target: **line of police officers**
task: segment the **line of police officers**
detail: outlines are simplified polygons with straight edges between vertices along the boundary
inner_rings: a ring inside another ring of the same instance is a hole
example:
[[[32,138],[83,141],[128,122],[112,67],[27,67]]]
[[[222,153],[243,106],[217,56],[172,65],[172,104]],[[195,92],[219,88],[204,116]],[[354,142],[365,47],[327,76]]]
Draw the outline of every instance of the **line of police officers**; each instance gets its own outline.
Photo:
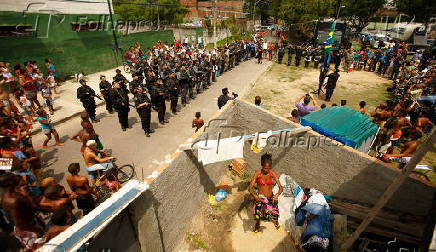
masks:
[[[177,114],[178,97],[181,96],[181,105],[186,106],[195,96],[194,91],[198,94],[215,82],[217,73],[221,74],[235,67],[243,60],[247,60],[251,54],[251,47],[245,42],[234,42],[211,52],[196,51],[190,56],[181,48],[169,51],[160,50],[154,53],[148,61],[146,57],[139,61],[135,62],[132,72],[133,81],[129,83],[118,68],[112,84],[107,81],[105,76],[101,76],[99,87],[106,104],[106,110],[110,113],[117,112],[120,124],[123,131],[129,128],[128,115],[131,106],[136,109],[141,120],[142,127],[147,137],[155,131],[150,129],[150,121],[152,108],[158,112],[159,123],[163,125],[169,121],[165,119],[166,107],[165,100],[170,99],[170,107],[173,114]],[[97,122],[95,115],[96,106],[94,98],[100,98],[91,87],[87,86],[85,80],[80,80],[81,86],[77,90],[77,97],[82,103],[93,122]],[[130,104],[128,93],[133,93],[134,106]]]

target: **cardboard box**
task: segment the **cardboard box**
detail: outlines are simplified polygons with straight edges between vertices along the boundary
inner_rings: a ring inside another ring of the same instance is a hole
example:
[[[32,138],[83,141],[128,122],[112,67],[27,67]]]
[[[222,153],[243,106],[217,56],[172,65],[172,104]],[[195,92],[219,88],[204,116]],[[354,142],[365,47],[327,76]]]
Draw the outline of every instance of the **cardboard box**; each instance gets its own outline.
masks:
[[[247,166],[247,162],[244,159],[240,158],[236,158],[232,160],[232,170],[236,172],[240,178],[241,177],[242,177],[245,172],[246,166]]]

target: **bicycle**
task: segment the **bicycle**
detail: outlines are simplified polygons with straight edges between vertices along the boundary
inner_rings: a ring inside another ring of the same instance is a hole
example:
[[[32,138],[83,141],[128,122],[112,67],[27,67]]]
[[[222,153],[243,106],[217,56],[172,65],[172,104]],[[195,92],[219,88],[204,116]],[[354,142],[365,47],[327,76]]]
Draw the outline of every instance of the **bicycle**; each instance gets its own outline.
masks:
[[[125,62],[123,64],[123,68],[126,73],[132,73],[133,69],[134,69],[134,65],[133,63]]]
[[[98,196],[98,201],[103,202],[112,195],[112,189],[106,184],[106,179],[110,178],[114,181],[118,182],[120,184],[124,183],[128,181],[134,177],[135,173],[134,167],[129,164],[122,165],[121,167],[118,167],[116,163],[116,159],[112,159],[111,162],[113,167],[110,169],[104,172],[97,178],[95,183],[94,188]]]

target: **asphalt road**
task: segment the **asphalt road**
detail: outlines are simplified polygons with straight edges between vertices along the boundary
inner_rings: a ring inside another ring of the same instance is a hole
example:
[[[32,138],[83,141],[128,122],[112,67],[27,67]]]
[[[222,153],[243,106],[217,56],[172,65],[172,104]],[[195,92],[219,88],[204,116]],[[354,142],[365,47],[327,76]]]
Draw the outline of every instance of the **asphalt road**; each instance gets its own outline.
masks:
[[[117,165],[129,163],[134,164],[137,179],[141,180],[153,172],[165,158],[165,156],[173,152],[188,138],[194,133],[191,124],[195,112],[199,111],[206,122],[217,110],[217,98],[221,93],[221,89],[225,87],[229,88],[230,92],[237,92],[241,98],[248,93],[255,81],[267,70],[271,63],[267,61],[259,65],[254,59],[243,63],[217,79],[210,88],[199,95],[185,107],[180,107],[180,112],[175,116],[168,112],[170,107],[167,101],[167,117],[170,122],[163,126],[157,123],[157,112],[152,112],[152,127],[155,131],[150,138],[146,137],[143,130],[136,110],[132,109],[129,114],[129,124],[133,127],[125,132],[121,130],[116,113],[108,114],[104,106],[97,107],[97,117],[101,121],[94,124],[95,130],[104,146],[105,150],[109,150],[118,160]],[[76,117],[55,126],[55,127],[65,145],[60,147],[54,147],[54,140],[49,141],[50,148],[45,150],[41,148],[45,135],[39,133],[33,137],[33,143],[36,150],[41,154],[45,176],[55,176],[57,181],[66,186],[65,176],[69,175],[67,168],[70,163],[79,162],[81,166],[80,174],[87,175],[80,149],[81,143],[69,140],[69,137],[81,129],[80,118]]]

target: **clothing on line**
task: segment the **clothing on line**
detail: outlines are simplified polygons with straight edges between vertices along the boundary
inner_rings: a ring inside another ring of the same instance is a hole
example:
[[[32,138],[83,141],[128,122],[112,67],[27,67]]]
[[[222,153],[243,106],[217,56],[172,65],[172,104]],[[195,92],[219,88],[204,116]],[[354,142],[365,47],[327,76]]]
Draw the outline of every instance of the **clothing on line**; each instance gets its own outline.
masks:
[[[244,140],[242,136],[238,136],[236,137],[228,138],[216,140],[212,140],[202,141],[196,143],[198,147],[198,161],[203,163],[203,165],[222,161],[229,160],[236,158],[243,158],[243,154]]]

